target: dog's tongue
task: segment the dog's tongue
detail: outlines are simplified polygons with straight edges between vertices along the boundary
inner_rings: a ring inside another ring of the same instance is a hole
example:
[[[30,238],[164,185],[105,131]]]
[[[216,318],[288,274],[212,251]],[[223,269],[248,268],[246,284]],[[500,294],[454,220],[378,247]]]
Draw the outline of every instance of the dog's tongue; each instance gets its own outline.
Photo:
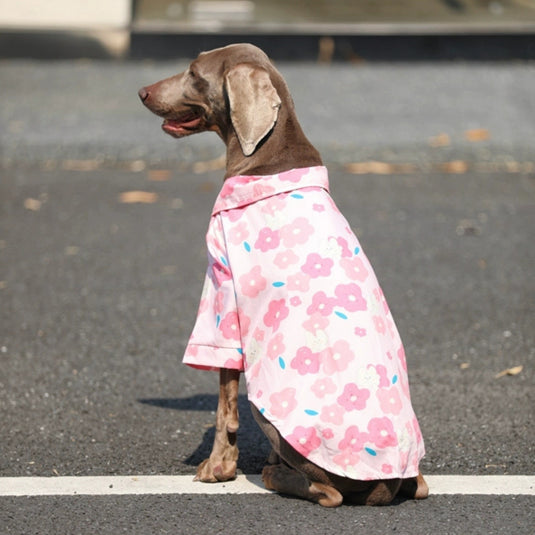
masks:
[[[197,115],[192,113],[183,117],[179,119],[166,119],[161,127],[167,132],[173,134],[183,134],[188,133],[188,129],[194,128],[200,121],[200,117]]]
[[[195,114],[190,114],[188,115],[183,117],[179,119],[171,120],[167,120],[167,124],[168,124],[175,127],[186,127],[195,125],[198,121],[199,117]]]

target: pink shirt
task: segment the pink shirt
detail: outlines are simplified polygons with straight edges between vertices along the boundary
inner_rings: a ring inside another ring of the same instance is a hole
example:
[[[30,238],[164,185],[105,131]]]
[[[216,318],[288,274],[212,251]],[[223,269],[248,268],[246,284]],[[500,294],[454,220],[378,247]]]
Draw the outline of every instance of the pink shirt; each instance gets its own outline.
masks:
[[[424,446],[419,426],[411,405],[404,349],[386,301],[371,266],[354,234],[329,195],[327,171],[323,166],[293,170],[270,176],[238,176],[227,179],[215,203],[207,235],[209,263],[197,320],[183,360],[186,364],[203,369],[231,368],[245,371],[249,399],[293,447],[311,461],[332,473],[358,480],[370,480],[417,476],[419,460],[424,456]]]

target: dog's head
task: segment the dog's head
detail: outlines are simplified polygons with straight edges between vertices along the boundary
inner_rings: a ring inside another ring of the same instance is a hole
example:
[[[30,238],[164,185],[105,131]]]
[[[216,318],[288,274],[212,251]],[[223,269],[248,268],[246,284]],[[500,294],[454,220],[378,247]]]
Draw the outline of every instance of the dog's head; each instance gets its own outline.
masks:
[[[162,127],[165,132],[177,138],[208,130],[217,132],[227,145],[232,135],[236,135],[244,155],[249,156],[253,154],[259,144],[271,131],[276,123],[281,103],[281,99],[274,83],[275,78],[278,86],[284,83],[266,55],[258,48],[249,44],[238,44],[201,53],[184,72],[142,88],[139,93],[142,102],[154,113],[164,118]]]

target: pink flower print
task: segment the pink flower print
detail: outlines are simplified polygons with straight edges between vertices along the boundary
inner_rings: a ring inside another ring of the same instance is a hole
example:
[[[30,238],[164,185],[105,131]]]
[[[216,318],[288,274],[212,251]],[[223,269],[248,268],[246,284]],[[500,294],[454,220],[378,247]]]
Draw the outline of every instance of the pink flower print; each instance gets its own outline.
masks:
[[[370,391],[367,389],[359,389],[355,383],[349,383],[345,385],[342,395],[337,398],[338,403],[344,407],[348,411],[357,410],[361,410],[365,408],[367,401],[370,396]]]
[[[231,228],[228,234],[229,240],[232,244],[237,245],[241,244],[242,242],[246,240],[249,235],[248,225],[243,221]]]
[[[300,305],[302,302],[300,297],[296,296],[295,296],[290,299],[290,303],[291,305],[296,307]]]
[[[318,313],[315,313],[308,318],[302,325],[307,331],[315,335],[318,330],[324,330],[329,324],[329,320],[325,317]]]
[[[281,321],[285,319],[289,313],[289,309],[285,303],[285,299],[280,299],[278,300],[273,300],[269,303],[267,312],[264,316],[263,320],[265,325],[273,328],[273,331],[277,331],[280,325]]]
[[[385,417],[382,418],[372,418],[368,424],[369,440],[379,448],[383,448],[396,446],[398,442],[391,419]]]
[[[353,452],[358,452],[363,450],[365,445],[368,440],[368,434],[360,432],[357,426],[354,425],[347,428],[344,438],[339,444],[338,447],[341,450],[350,450]]]
[[[412,424],[415,434],[417,442],[422,442],[423,438],[419,424],[417,418],[415,417],[412,422]]]
[[[336,404],[328,406],[324,406],[321,411],[320,418],[321,421],[327,423],[331,423],[335,425],[342,425],[345,412],[344,408],[339,405]]]
[[[208,310],[209,306],[209,302],[208,299],[202,298],[201,299],[199,305],[198,311],[198,315],[200,315]],[[216,306],[214,306],[214,312],[217,314]],[[219,294],[216,294],[216,300],[218,295]]]
[[[226,198],[233,194],[234,189],[234,185],[229,182],[230,181],[225,181],[219,195],[222,198]]]
[[[318,436],[315,427],[310,427],[306,428],[302,426],[297,426],[294,430],[292,434],[285,437],[288,443],[298,452],[305,457],[309,456],[311,452],[318,448],[321,444],[321,440]]]
[[[236,340],[240,340],[240,324],[237,313],[233,311],[226,314],[226,316],[222,319],[220,323],[219,328],[223,335],[225,339]]]
[[[271,414],[277,418],[284,419],[297,407],[296,392],[295,388],[288,387],[277,393],[273,393],[270,397],[271,406],[270,409]]]
[[[305,346],[298,349],[296,356],[292,359],[291,363],[291,367],[297,370],[300,375],[313,374],[318,373],[320,366],[320,353],[313,353],[310,348]]]
[[[314,228],[305,217],[298,217],[291,223],[283,226],[280,231],[282,241],[285,246],[289,248],[292,248],[299,244],[305,244],[314,231]]]
[[[212,268],[212,272],[215,280],[218,286],[220,286],[225,282],[231,279],[232,276],[228,267],[228,262],[225,258],[221,258],[220,260],[213,263]]]
[[[343,238],[338,236],[337,241],[342,250],[342,257],[344,258],[353,256],[352,252],[349,248],[348,246],[348,242]]]
[[[274,260],[274,264],[281,269],[285,269],[289,267],[289,266],[298,262],[299,258],[292,250],[288,249],[277,254]]]
[[[261,210],[263,212],[273,216],[276,214],[281,212],[284,208],[286,204],[286,196],[281,194],[282,195],[276,195],[268,199],[262,207]]]
[[[327,428],[322,431],[322,436],[325,440],[329,440],[333,438],[334,437],[334,433],[332,429],[331,428]]]
[[[349,343],[345,340],[339,340],[331,347],[326,349],[322,353],[323,370],[327,375],[331,375],[335,373],[344,371],[348,366],[350,362],[354,359],[354,355],[350,348]]]
[[[270,359],[273,360],[282,355],[286,348],[283,342],[284,338],[283,333],[278,333],[272,337],[267,346],[267,354]]]
[[[388,373],[387,368],[383,365],[379,364],[375,366],[375,369],[380,379],[378,387],[383,388],[390,386],[390,382],[388,378]],[[373,365],[370,365],[371,368],[373,368]]]
[[[258,328],[256,328],[254,332],[253,336],[256,341],[263,341],[264,339],[265,332],[262,330]]]
[[[288,291],[294,291],[307,292],[309,289],[310,277],[303,273],[297,273],[288,277],[287,286]]]
[[[264,227],[264,228],[260,230],[258,237],[254,245],[256,249],[260,249],[263,252],[265,252],[272,249],[276,249],[279,245],[280,241],[279,232],[268,227]]]
[[[235,186],[246,184],[254,178],[247,175],[244,175],[239,177],[235,177],[233,181],[225,181],[221,190],[219,196],[223,198],[226,198],[234,194]]]
[[[302,271],[310,276],[310,277],[315,278],[322,276],[329,276],[332,268],[334,264],[333,260],[329,258],[322,258],[318,253],[312,253],[307,256],[306,262],[301,268]]]
[[[346,275],[349,279],[358,281],[363,283],[367,278],[369,273],[362,259],[358,256],[355,256],[351,258],[341,258],[340,264],[345,271]]]
[[[325,211],[325,209],[324,205],[318,203],[314,203],[316,204],[313,204],[313,210],[320,213]]]
[[[393,470],[393,466],[389,464],[386,463],[382,465],[381,469],[382,473],[387,474],[387,475],[392,474]]]
[[[354,332],[355,335],[361,337],[367,336],[366,335],[367,333],[366,329],[359,327],[355,327]]]
[[[301,178],[309,173],[309,168],[299,168],[284,172],[279,174],[279,180],[284,181],[289,181],[295,183],[300,182]]]
[[[332,379],[328,378],[322,378],[315,381],[311,388],[312,392],[319,398],[321,399],[325,396],[336,392],[336,386]]]
[[[199,347],[199,346],[189,344],[191,345],[188,345],[185,352],[186,356],[191,357],[195,357],[198,355]]]
[[[225,361],[223,368],[232,369],[243,371],[244,369],[243,363],[243,359],[239,358],[240,359],[232,359],[230,358]]]
[[[336,303],[335,299],[327,297],[324,291],[321,291],[314,294],[312,298],[312,303],[307,309],[307,314],[311,315],[317,313],[318,313],[324,316],[327,316],[331,314],[334,306]]]
[[[380,316],[373,316],[373,320],[376,331],[380,334],[384,334],[386,331],[386,325],[384,319]]]
[[[241,290],[244,296],[253,298],[257,297],[259,293],[263,291],[266,287],[267,283],[266,279],[262,276],[261,271],[261,267],[258,265],[252,268],[248,273],[246,273],[239,277],[239,281],[241,286]]]
[[[254,184],[253,189],[253,194],[254,198],[267,197],[275,191],[275,188],[266,184],[256,183],[258,184]]]
[[[397,415],[401,412],[402,404],[398,389],[395,387],[387,389],[381,389],[377,391],[377,398],[379,399],[381,410],[386,414],[392,414]]]
[[[244,212],[244,208],[235,208],[237,209],[228,210],[221,213],[223,214],[228,218],[231,223],[233,223],[239,220],[242,216]]]
[[[337,455],[333,457],[333,461],[340,466],[346,471],[348,466],[356,466],[360,460],[360,456],[354,452],[350,448],[342,451]]]
[[[407,365],[405,352],[403,346],[401,346],[398,351],[397,354],[399,360],[404,371],[406,372],[407,370]]]
[[[367,309],[367,305],[366,301],[363,297],[361,288],[355,283],[351,283],[349,284],[340,284],[335,289],[335,294],[338,298],[337,303],[345,309],[350,312],[362,311]]]

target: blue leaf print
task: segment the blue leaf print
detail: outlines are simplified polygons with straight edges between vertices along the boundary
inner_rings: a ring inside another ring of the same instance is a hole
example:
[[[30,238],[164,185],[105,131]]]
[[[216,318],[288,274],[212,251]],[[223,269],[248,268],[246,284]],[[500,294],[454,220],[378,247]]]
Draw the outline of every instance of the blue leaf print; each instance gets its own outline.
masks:
[[[260,411],[261,414],[264,414],[265,412],[265,408],[261,408]]]
[[[277,287],[281,287],[285,285],[285,283],[280,281],[279,281],[272,283],[273,287],[279,288]]]
[[[220,324],[221,318],[220,314],[216,315],[216,328],[218,328]]]
[[[286,366],[286,364],[282,356],[280,356],[278,360],[280,367],[284,370]]]
[[[244,241],[243,244],[244,247],[247,252],[250,252],[251,251],[251,247],[249,243],[246,241]]]
[[[222,263],[226,266],[228,266],[228,263],[225,257],[221,256],[220,259]]]
[[[243,355],[243,349],[241,348],[237,348],[237,352],[241,355]]]
[[[357,246],[356,248],[355,246],[354,253],[356,255],[360,252],[360,248]]]
[[[394,375],[392,379],[392,384],[396,384],[398,380],[398,376],[396,375]]]
[[[342,319],[347,320],[348,318],[348,316],[341,312],[337,311],[335,311],[335,314]]]
[[[313,410],[309,409],[307,409],[304,411],[307,415],[314,416],[315,416],[319,414],[318,411]]]
[[[291,197],[298,199],[302,199],[304,198],[303,195],[295,193],[296,194],[292,194]]]
[[[371,448],[367,447],[366,446],[365,451],[368,453],[373,456],[377,456],[377,452]]]

